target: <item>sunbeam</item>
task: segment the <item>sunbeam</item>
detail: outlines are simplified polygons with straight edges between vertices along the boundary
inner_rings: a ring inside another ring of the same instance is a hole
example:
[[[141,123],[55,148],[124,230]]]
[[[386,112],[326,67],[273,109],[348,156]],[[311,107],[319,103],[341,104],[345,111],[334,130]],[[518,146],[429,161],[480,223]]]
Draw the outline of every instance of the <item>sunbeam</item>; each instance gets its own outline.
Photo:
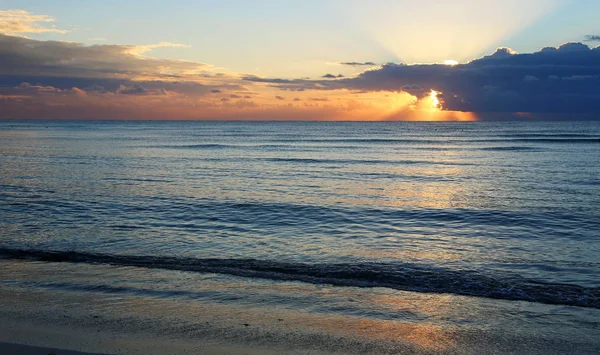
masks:
[[[384,47],[408,63],[423,63],[442,62],[448,58],[453,58],[461,62],[468,61],[489,49],[501,39],[513,35],[554,10],[564,0],[533,0],[525,2],[516,0],[510,0],[501,2],[486,0],[465,0],[449,2],[435,1],[426,3],[410,1],[398,1],[393,3],[388,1],[372,1],[368,3],[356,0],[338,2],[339,9],[354,21]]]

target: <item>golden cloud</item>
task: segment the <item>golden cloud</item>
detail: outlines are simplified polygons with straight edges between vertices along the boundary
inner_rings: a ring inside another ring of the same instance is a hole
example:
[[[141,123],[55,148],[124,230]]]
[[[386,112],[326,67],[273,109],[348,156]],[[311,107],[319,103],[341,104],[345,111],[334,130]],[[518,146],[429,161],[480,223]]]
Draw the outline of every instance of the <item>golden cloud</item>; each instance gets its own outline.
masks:
[[[27,33],[45,33],[47,32],[64,34],[69,31],[57,29],[53,26],[49,27],[43,25],[54,22],[53,18],[46,15],[36,15],[24,10],[0,10],[0,33],[15,35]]]

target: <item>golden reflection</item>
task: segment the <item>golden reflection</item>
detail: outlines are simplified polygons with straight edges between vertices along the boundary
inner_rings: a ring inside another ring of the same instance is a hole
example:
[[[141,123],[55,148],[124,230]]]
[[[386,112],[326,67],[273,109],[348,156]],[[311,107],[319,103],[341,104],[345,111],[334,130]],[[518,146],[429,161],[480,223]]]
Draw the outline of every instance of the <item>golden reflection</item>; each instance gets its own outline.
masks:
[[[442,182],[427,184],[423,183],[417,184],[408,184],[405,186],[400,186],[393,190],[393,195],[395,199],[394,205],[399,206],[409,206],[425,208],[438,208],[443,209],[464,207],[465,204],[460,197],[463,193],[464,189],[461,185],[457,183]]]
[[[416,346],[427,351],[434,351],[439,352],[444,351],[456,346],[456,341],[448,331],[442,326],[424,323],[405,323],[389,322],[366,319],[361,319],[354,322],[347,322],[348,325],[356,334],[368,337],[370,339],[394,340]]]
[[[433,318],[442,318],[456,311],[456,296],[445,294],[421,294],[419,299],[417,300],[411,298],[403,297],[401,292],[395,292],[391,293],[374,293],[368,301],[372,302],[393,312],[409,311]]]
[[[438,248],[435,250],[427,250],[422,247],[413,247],[411,244],[412,250],[405,246],[401,249],[397,248],[382,249],[378,250],[360,249],[348,249],[345,253],[356,257],[386,259],[395,259],[405,261],[425,262],[423,261],[445,262],[458,261],[464,259],[464,254],[452,251],[445,247],[444,246],[445,241],[441,241],[434,246],[430,241],[430,246]]]
[[[416,175],[421,176],[444,177],[449,176],[456,177],[461,175],[464,169],[457,167],[430,168],[408,168],[396,169],[392,173],[399,174]]]

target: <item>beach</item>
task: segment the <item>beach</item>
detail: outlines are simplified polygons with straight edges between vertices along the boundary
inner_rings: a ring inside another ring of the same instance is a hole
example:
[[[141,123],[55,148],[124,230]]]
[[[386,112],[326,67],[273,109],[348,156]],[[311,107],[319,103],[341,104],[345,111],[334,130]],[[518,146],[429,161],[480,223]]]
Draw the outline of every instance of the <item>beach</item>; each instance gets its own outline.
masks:
[[[81,352],[62,349],[37,347],[19,344],[5,343],[0,343],[0,352],[4,354],[11,354],[34,355],[46,355],[50,353],[58,353],[66,355],[90,355],[90,353],[85,353]]]
[[[294,282],[277,282],[204,274],[189,276],[185,272],[145,270],[141,269],[136,278],[131,278],[126,282],[141,282],[150,285],[162,284],[163,290],[150,286],[140,296],[140,290],[122,291],[97,286],[95,291],[79,292],[73,286],[67,291],[64,286],[41,292],[32,292],[16,286],[0,291],[1,316],[3,321],[0,341],[96,353],[117,354],[263,354],[267,353],[312,354],[408,353],[427,354],[565,353],[574,348],[580,353],[598,353],[595,324],[600,315],[599,310],[537,304],[529,302],[501,301],[444,294],[426,294],[385,289],[343,288],[322,285],[315,286]],[[109,266],[89,266],[83,270],[76,265],[59,263],[52,272],[61,272],[76,285],[84,279],[133,271]],[[48,264],[17,261],[14,267],[32,275],[48,272]],[[187,287],[165,282],[184,279]],[[174,298],[167,289],[177,289],[179,296]]]

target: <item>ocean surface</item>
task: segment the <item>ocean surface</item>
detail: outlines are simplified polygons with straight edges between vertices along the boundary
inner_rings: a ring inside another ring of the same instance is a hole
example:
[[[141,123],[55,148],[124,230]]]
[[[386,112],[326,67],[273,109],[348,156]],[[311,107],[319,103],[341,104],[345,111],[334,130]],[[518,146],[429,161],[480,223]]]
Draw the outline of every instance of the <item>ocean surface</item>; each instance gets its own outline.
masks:
[[[226,340],[249,346],[304,352],[377,353],[411,352],[484,353],[600,353],[600,122],[343,123],[319,122],[154,122],[0,121],[0,316],[5,320],[107,331],[211,342]]]

